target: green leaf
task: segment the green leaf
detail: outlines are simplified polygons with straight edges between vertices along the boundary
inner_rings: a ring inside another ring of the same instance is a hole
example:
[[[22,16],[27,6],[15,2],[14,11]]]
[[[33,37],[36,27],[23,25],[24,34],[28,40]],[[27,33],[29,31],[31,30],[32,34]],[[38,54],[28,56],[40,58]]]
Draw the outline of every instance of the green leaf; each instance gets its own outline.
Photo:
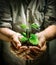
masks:
[[[22,41],[20,42],[25,42],[29,39],[23,36],[20,40]]]
[[[40,26],[35,23],[34,23],[30,25],[32,26],[31,27],[35,29],[38,29],[39,27]]]
[[[23,24],[20,25],[22,29],[27,29],[28,28],[27,25]]]
[[[29,42],[33,45],[37,45],[39,41],[36,35],[35,34],[31,34],[29,40]]]
[[[21,34],[26,37],[26,33],[24,32]]]

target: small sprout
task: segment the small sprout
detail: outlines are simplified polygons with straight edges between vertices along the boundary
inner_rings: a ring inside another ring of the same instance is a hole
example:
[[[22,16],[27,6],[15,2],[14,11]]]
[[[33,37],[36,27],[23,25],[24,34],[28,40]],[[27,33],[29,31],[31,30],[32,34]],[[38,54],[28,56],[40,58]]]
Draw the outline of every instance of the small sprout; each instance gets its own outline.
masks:
[[[24,32],[21,34],[26,37],[26,33]]]
[[[36,35],[35,34],[31,34],[29,40],[29,42],[33,45],[38,45],[39,40],[38,39]]]
[[[31,30],[26,26],[28,25],[22,24],[21,23],[21,28],[26,30],[27,31],[22,33],[23,36],[20,41],[23,42],[27,42],[28,40],[29,44],[35,45],[38,45],[39,41],[36,35],[31,33],[29,30]],[[39,27],[39,25],[35,24],[34,22],[32,25],[31,23],[31,28],[36,29],[40,28]]]
[[[25,42],[29,39],[23,36],[20,40],[22,41],[20,42]]]
[[[40,26],[35,23],[34,23],[30,25],[32,26],[31,27],[34,29],[38,29],[39,27]]]
[[[28,28],[27,25],[23,24],[22,24],[19,26],[23,29],[27,29]]]

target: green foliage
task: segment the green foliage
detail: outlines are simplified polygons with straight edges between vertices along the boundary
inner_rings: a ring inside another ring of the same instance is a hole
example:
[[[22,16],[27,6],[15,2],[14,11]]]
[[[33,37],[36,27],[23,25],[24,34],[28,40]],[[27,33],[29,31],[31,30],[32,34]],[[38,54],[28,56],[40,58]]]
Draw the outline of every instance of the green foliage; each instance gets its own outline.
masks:
[[[23,36],[21,39],[21,42],[25,42],[29,39]]]
[[[37,36],[35,34],[31,34],[29,40],[29,42],[33,45],[37,45],[39,41],[38,40]]]
[[[23,29],[27,29],[28,28],[27,25],[23,24],[22,24],[19,26]]]
[[[36,35],[31,33],[31,32],[28,31],[28,27],[24,24],[21,24],[21,28],[26,30],[27,31],[22,33],[23,37],[21,39],[22,42],[27,42],[27,40],[30,44],[34,45],[38,45],[39,41]],[[32,23],[30,27],[36,29],[40,28],[39,27],[37,24],[33,23],[33,25]],[[29,35],[29,33],[30,33],[30,34]]]
[[[34,23],[30,25],[32,26],[31,27],[34,29],[38,29],[39,27],[40,26]]]
[[[27,36],[25,32],[23,32],[22,35],[26,37]]]
[[[21,38],[21,41],[24,42],[28,41],[29,43],[33,45],[37,45],[39,41],[36,35],[34,34],[30,34],[30,38],[28,38],[24,36]]]

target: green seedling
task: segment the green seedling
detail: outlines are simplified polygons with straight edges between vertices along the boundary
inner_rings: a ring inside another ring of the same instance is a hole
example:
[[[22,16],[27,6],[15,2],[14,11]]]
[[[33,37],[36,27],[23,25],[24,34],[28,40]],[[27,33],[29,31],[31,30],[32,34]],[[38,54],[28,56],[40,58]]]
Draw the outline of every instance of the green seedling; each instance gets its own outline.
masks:
[[[30,38],[28,38],[24,36],[21,38],[21,41],[24,42],[28,41],[30,44],[34,45],[38,45],[39,40],[38,39],[36,35],[34,34],[30,34]]]
[[[30,34],[29,42],[33,45],[38,45],[39,40],[38,39],[36,35],[34,34]]]
[[[25,32],[22,33],[23,37],[21,39],[22,42],[26,42],[28,39]]]
[[[39,41],[36,35],[30,32],[28,28],[27,30],[28,27],[26,25],[22,24],[21,27],[23,29],[27,29],[25,30],[27,31],[22,33],[23,37],[21,39],[22,42],[27,42],[27,40],[30,44],[34,45],[38,45]],[[38,24],[33,23],[32,25],[31,23],[31,27],[35,29],[39,28],[40,27],[36,25]]]
[[[27,36],[25,32],[23,32],[22,35],[26,37]]]
[[[24,24],[22,24],[19,26],[23,29],[27,29],[28,27]]]
[[[36,29],[40,28],[38,27],[40,26],[34,23],[32,25],[31,23],[31,28]]]
[[[23,36],[21,39],[21,42],[25,42],[29,39]]]

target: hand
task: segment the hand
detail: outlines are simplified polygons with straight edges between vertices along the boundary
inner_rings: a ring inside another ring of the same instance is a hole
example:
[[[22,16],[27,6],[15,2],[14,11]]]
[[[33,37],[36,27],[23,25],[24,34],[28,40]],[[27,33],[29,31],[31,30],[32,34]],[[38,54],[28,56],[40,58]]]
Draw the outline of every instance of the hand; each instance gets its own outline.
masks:
[[[21,45],[20,38],[23,36],[21,34],[17,33],[16,33],[12,35],[11,38],[11,42],[16,49],[18,49]]]
[[[33,60],[37,58],[41,58],[42,53],[43,54],[42,50],[41,52],[37,46],[22,46],[17,50],[15,51],[16,55],[17,55],[22,58],[28,60],[26,59]],[[14,49],[12,47],[13,52],[14,51],[15,47]]]
[[[43,35],[41,31],[40,33],[36,33],[36,37],[37,36],[39,40],[39,44],[36,46],[31,46],[29,47],[31,52],[33,52],[33,55],[35,55],[34,58],[40,57],[46,50],[47,46],[46,45],[46,39],[44,35],[44,33]]]
[[[1,35],[0,33],[1,37],[0,39],[1,39],[5,41],[12,42],[12,44],[13,44],[15,48],[19,48],[21,46],[20,39],[22,36],[21,34],[14,31],[8,28],[0,28],[0,31]]]
[[[39,42],[38,46],[39,46],[41,51],[45,51],[46,49],[46,39],[43,33],[41,31],[40,33],[36,33],[37,36],[39,40]]]
[[[33,53],[34,58],[42,57],[40,56],[44,53],[45,53],[47,47],[46,44],[46,40],[45,36],[41,33],[36,33],[37,36],[39,40],[39,44],[36,46],[31,46],[29,47],[30,51]]]

